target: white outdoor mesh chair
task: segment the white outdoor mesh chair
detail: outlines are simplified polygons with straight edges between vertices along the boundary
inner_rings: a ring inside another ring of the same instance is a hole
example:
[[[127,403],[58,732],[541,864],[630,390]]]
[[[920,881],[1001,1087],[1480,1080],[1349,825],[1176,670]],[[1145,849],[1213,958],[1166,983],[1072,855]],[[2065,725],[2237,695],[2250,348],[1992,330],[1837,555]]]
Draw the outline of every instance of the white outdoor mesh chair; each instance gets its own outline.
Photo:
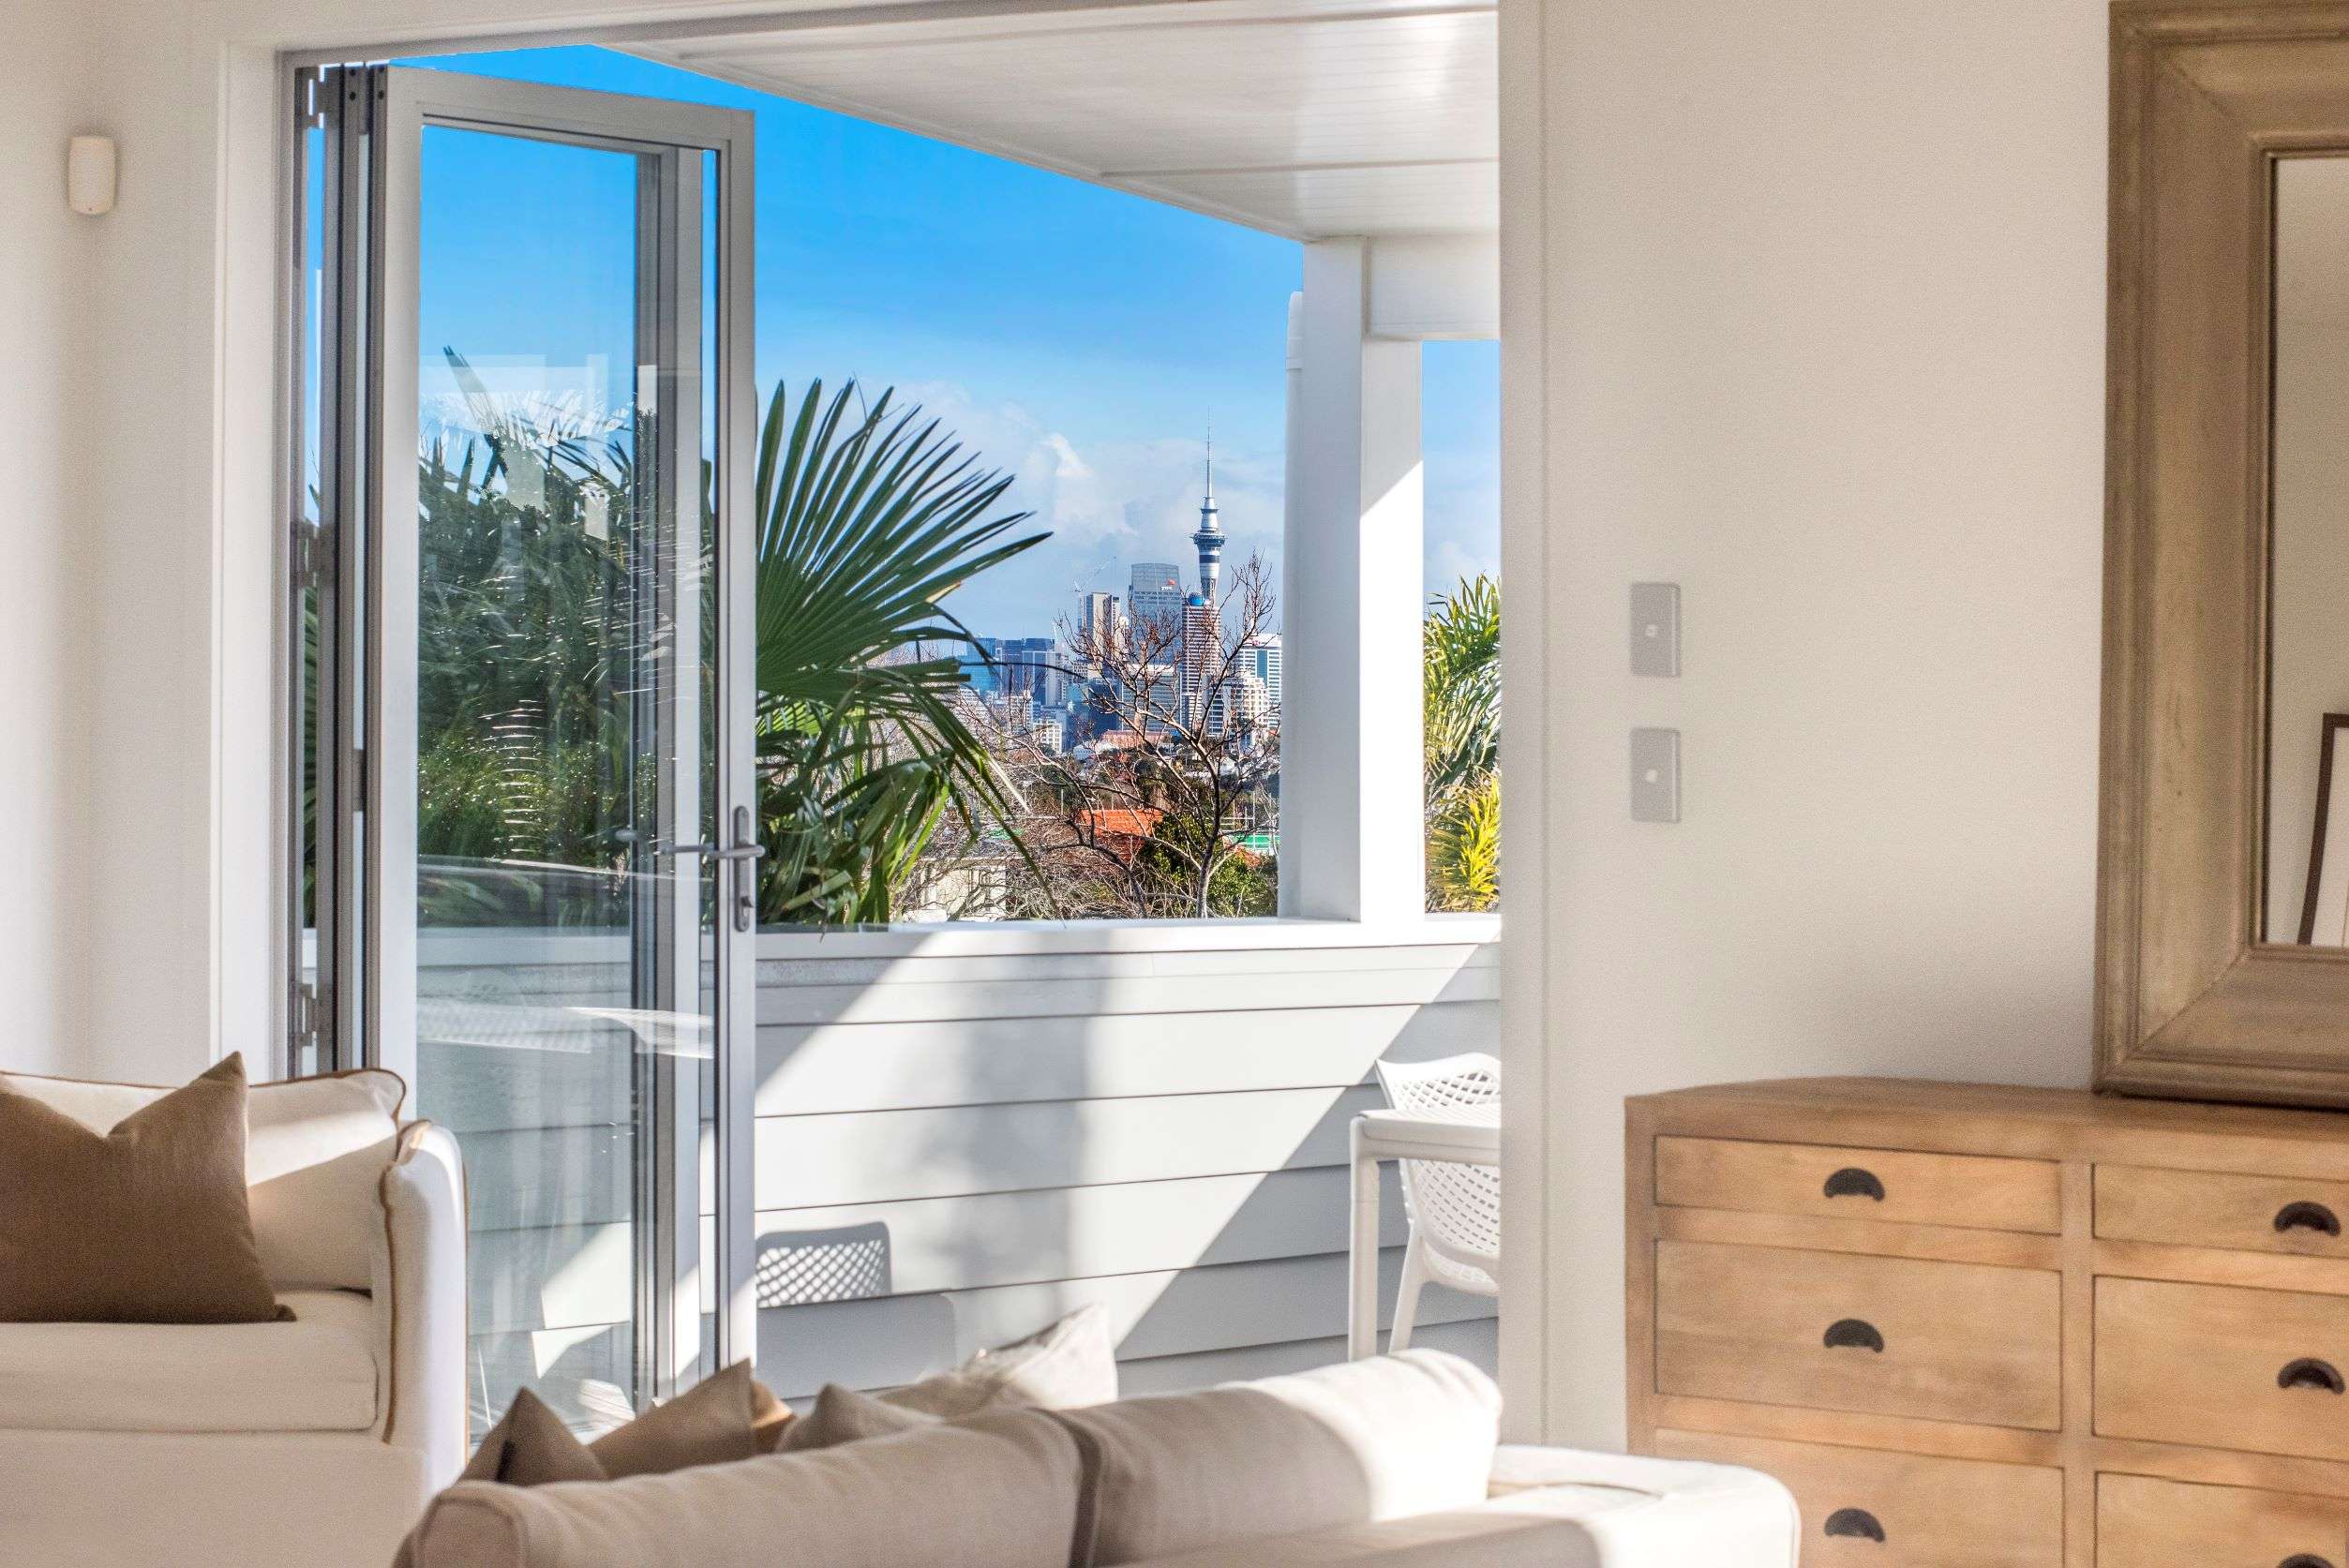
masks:
[[[1447,1161],[1404,1159],[1398,1162],[1410,1229],[1388,1349],[1395,1352],[1409,1347],[1423,1287],[1431,1280],[1465,1292],[1498,1297],[1500,1172],[1492,1167]],[[1488,1121],[1500,1097],[1500,1062],[1490,1054],[1468,1053],[1420,1064],[1377,1062],[1376,1072],[1391,1110],[1432,1120]]]

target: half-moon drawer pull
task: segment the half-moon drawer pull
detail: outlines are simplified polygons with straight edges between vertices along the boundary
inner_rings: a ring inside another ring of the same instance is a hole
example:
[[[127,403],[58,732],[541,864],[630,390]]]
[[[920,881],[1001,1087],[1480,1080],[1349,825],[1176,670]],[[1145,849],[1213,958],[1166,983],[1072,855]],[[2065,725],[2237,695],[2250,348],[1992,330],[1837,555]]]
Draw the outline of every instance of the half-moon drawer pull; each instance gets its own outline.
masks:
[[[1882,1336],[1873,1325],[1862,1320],[1845,1319],[1832,1323],[1825,1331],[1822,1340],[1824,1348],[1862,1348],[1880,1354],[1885,1348]]]
[[[2314,1554],[2301,1553],[2291,1556],[2279,1564],[2277,1568],[2335,1568],[2328,1561]]]
[[[2277,1386],[2283,1389],[2299,1388],[2321,1389],[2335,1395],[2342,1395],[2346,1385],[2341,1373],[2327,1362],[2313,1358],[2298,1358],[2285,1365],[2277,1375]]]
[[[2276,1215],[2273,1223],[2275,1232],[2283,1232],[2297,1229],[2318,1232],[2329,1236],[2338,1237],[2342,1234],[2342,1224],[2335,1213],[2325,1205],[2312,1202],[2298,1201],[2285,1204]]]
[[[1834,1172],[1825,1180],[1822,1195],[1830,1199],[1849,1196],[1860,1196],[1878,1202],[1885,1200],[1885,1190],[1879,1179],[1872,1172],[1862,1168],[1847,1167]]]
[[[1881,1544],[1887,1540],[1884,1530],[1877,1518],[1865,1509],[1843,1508],[1833,1513],[1824,1523],[1824,1534],[1829,1537],[1863,1538]],[[2296,1559],[2293,1562],[2281,1568],[2307,1568],[2305,1564]]]

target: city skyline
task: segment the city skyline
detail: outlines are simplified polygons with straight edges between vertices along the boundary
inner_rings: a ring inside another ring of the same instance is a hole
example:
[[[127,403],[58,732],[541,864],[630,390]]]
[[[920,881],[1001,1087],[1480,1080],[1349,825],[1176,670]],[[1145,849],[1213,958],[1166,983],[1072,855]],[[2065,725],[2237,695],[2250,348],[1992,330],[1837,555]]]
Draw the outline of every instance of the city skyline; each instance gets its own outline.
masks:
[[[1224,590],[1220,579],[1221,533],[1210,455],[1203,466],[1199,523],[1189,538],[1195,551],[1196,578],[1186,590],[1181,568],[1170,561],[1136,561],[1127,566],[1128,593],[1124,600],[1105,590],[1083,590],[1049,634],[1003,636],[970,628],[976,648],[963,657],[974,700],[992,710],[1006,732],[1055,754],[1108,743],[1101,709],[1115,705],[1120,682],[1136,679],[1135,661],[1146,661],[1140,676],[1169,711],[1218,737],[1276,736],[1279,727],[1284,654],[1281,635],[1253,622],[1260,606],[1242,605],[1240,628],[1228,637],[1222,621],[1223,593],[1236,600],[1251,598],[1243,582]],[[1134,640],[1137,626],[1160,628],[1147,642]]]

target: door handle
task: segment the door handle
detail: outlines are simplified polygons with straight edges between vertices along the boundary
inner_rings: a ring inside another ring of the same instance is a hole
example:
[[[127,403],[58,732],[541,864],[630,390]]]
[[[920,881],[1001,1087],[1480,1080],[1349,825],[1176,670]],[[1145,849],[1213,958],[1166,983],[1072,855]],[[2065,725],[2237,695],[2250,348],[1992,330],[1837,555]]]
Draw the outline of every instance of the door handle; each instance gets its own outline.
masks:
[[[1826,1536],[1864,1539],[1883,1545],[1887,1539],[1883,1527],[1873,1514],[1864,1509],[1848,1507],[1836,1510],[1825,1521],[1823,1531]]]
[[[1823,1347],[1828,1349],[1848,1348],[1863,1349],[1878,1353],[1884,1352],[1885,1343],[1879,1331],[1864,1320],[1844,1319],[1830,1324],[1822,1337]]]
[[[2305,1201],[2286,1203],[2274,1217],[2273,1229],[2280,1233],[2295,1229],[2305,1229],[2338,1238],[2342,1232],[2341,1221],[2331,1209],[2320,1203]]]
[[[741,859],[756,859],[766,854],[766,846],[758,843],[740,843],[736,845],[661,845],[655,843],[652,855],[700,855],[701,859],[721,861],[737,861]]]
[[[681,845],[673,852],[680,855],[693,855],[719,862],[755,861],[768,854],[765,846],[756,844],[740,844],[730,846],[704,843]]]
[[[752,814],[748,806],[737,806],[733,812],[733,843],[727,845],[711,842],[669,844],[657,838],[648,839],[630,829],[614,833],[615,841],[654,856],[695,857],[721,864],[737,866],[734,893],[734,921],[738,932],[752,932],[756,921],[756,862],[766,857],[769,849],[757,841],[753,830]]]
[[[2278,1373],[2277,1385],[2280,1389],[2308,1388],[2323,1390],[2339,1396],[2349,1387],[2339,1371],[2327,1362],[2313,1358],[2299,1358],[2289,1363]]]
[[[1846,1167],[1832,1173],[1823,1184],[1823,1196],[1830,1199],[1849,1196],[1863,1197],[1878,1202],[1885,1201],[1886,1193],[1881,1182],[1873,1172],[1863,1168]]]
[[[768,852],[765,846],[755,842],[740,842],[730,847],[709,842],[670,843],[658,838],[648,838],[631,829],[619,829],[611,835],[615,842],[654,856],[696,857],[724,862],[754,860],[764,857]],[[747,816],[747,809],[738,808],[738,836]]]
[[[767,848],[757,841],[752,812],[747,805],[737,805],[732,812],[733,844],[722,849],[713,848],[711,859],[734,866],[734,921],[737,933],[750,933],[756,929],[756,911],[757,864],[767,854]]]

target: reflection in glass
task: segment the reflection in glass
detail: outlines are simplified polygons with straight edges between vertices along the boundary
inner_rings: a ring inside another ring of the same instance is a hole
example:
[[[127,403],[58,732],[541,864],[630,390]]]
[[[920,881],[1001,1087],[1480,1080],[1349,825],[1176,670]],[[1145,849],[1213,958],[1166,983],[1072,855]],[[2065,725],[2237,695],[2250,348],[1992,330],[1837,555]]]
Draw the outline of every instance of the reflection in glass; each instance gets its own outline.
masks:
[[[2310,157],[2280,159],[2276,165],[2274,389],[2271,486],[2270,643],[2266,940],[2349,948],[2349,754],[2330,768],[2333,738],[2349,711],[2349,157]]]

